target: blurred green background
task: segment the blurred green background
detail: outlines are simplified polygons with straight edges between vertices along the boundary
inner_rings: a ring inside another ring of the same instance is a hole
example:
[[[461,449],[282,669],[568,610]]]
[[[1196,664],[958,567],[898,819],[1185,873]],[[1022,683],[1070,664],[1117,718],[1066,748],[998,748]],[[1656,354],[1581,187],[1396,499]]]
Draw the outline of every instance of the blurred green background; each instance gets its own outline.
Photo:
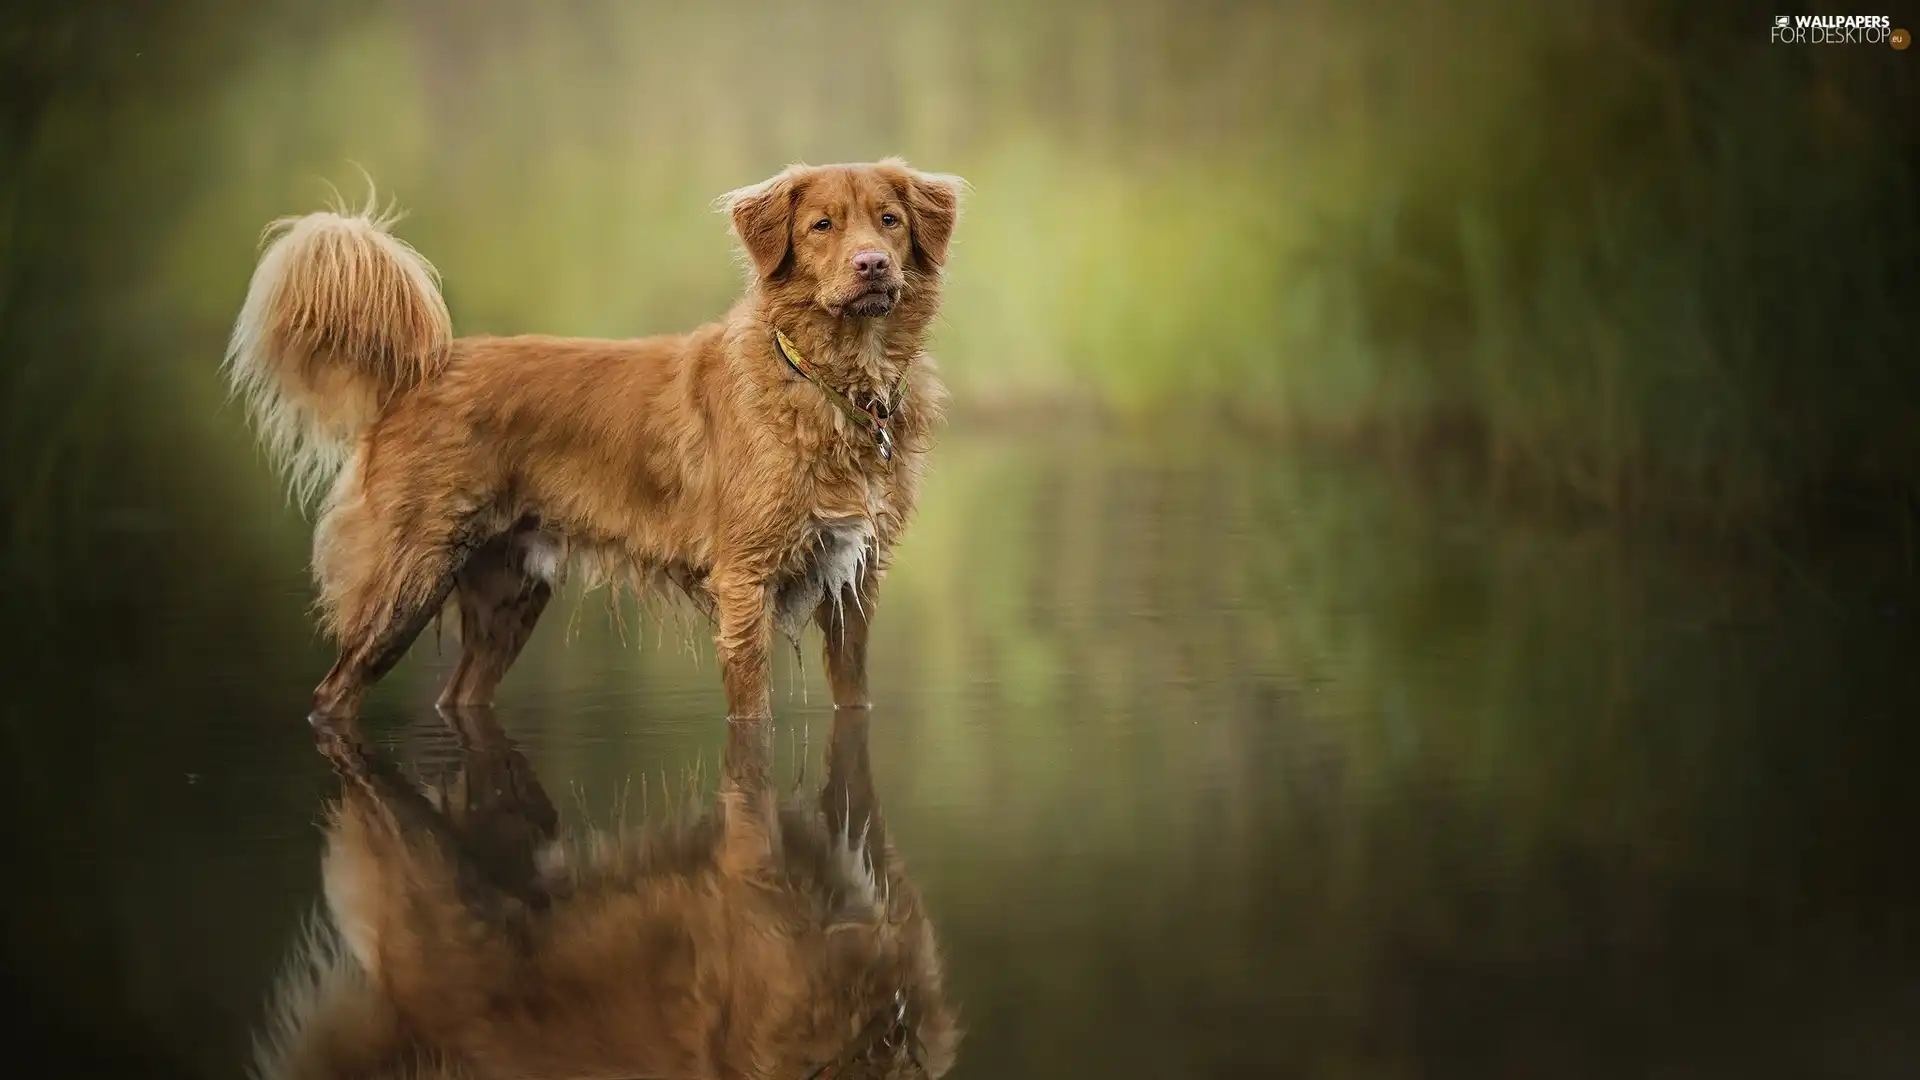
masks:
[[[1802,1031],[1811,1061],[1902,1056],[1902,1027],[1873,1020],[1918,953],[1911,860],[1880,845],[1886,822],[1911,820],[1920,393],[1912,326],[1920,290],[1920,52],[1768,45],[1769,6],[1724,2],[1305,2],[551,3],[46,0],[0,14],[0,564],[5,782],[9,975],[46,1041],[154,1068],[160,1054],[201,1076],[237,1061],[279,946],[315,886],[312,816],[325,779],[296,719],[328,657],[305,614],[308,524],[289,506],[220,386],[216,366],[268,220],[360,191],[362,167],[411,214],[399,230],[440,267],[459,330],[627,335],[681,329],[721,313],[741,281],[713,196],[786,165],[895,155],[972,181],[935,345],[955,394],[954,420],[890,588],[876,659],[876,767],[905,851],[925,880],[980,1034],[963,1059],[977,1076],[1223,1073],[1287,1053],[1323,1075],[1414,1075],[1441,1050],[1500,1075],[1630,1075],[1650,1042],[1681,1063],[1778,1060],[1751,1031]],[[559,788],[603,804],[623,780],[715,751],[718,686],[701,632],[636,651],[595,608],[567,605],[509,681],[502,714]],[[377,724],[411,719],[446,662],[421,647],[373,700]],[[818,713],[810,643],[807,671],[780,657],[783,718]],[[1532,1037],[1515,1051],[1484,1024],[1499,1009]],[[1137,949],[1195,934],[1166,964]]]
[[[1726,527],[1792,512],[1836,484],[1909,494],[1920,457],[1920,393],[1913,358],[1918,84],[1910,52],[1768,45],[1765,4],[1636,0],[1101,3],[934,2],[875,9],[821,2],[674,4],[414,0],[388,5],[184,0],[167,5],[15,4],[3,34],[8,103],[0,216],[6,492],[18,534],[61,535],[54,509],[103,471],[100,428],[182,414],[180,438],[226,445],[214,364],[267,220],[361,188],[360,166],[412,213],[402,232],[441,266],[459,329],[631,335],[685,327],[721,312],[740,281],[712,196],[784,165],[898,155],[974,181],[937,344],[965,415],[1195,413],[1412,456],[1455,450],[1507,487]],[[205,454],[209,477],[255,484],[259,471],[222,450]],[[156,331],[198,347],[136,355]]]

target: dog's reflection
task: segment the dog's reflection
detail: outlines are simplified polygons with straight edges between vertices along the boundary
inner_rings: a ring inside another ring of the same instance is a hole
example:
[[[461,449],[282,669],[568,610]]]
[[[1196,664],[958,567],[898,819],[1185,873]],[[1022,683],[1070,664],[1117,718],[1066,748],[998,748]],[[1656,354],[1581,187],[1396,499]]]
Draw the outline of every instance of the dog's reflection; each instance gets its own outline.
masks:
[[[488,711],[448,711],[460,748],[459,766],[445,783],[420,787],[350,728],[323,729],[318,739],[343,779],[341,798],[330,807],[323,864],[325,903],[282,979],[256,1067],[262,1078],[744,1078],[939,1077],[950,1069],[961,1036],[931,923],[888,838],[869,770],[866,709],[836,712],[825,783],[815,803],[775,799],[766,724],[730,722],[715,805],[629,830],[567,838],[536,775]]]

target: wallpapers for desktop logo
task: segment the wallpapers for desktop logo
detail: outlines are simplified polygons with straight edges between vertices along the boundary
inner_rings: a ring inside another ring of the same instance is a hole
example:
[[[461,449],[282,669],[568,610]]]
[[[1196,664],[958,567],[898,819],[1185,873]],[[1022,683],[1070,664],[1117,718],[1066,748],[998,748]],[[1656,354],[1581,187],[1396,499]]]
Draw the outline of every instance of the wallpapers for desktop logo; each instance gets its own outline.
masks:
[[[1891,17],[1886,15],[1782,15],[1774,17],[1769,39],[1776,44],[1814,45],[1890,45],[1897,50],[1904,50],[1910,42],[1910,35],[1906,30],[1893,27]]]

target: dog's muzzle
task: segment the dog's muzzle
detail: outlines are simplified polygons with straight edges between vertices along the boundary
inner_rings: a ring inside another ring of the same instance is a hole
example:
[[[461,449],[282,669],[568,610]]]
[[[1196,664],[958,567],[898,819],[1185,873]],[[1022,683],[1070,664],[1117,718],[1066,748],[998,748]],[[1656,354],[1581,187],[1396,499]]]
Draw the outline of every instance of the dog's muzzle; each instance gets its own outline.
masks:
[[[899,299],[900,287],[896,285],[877,285],[860,292],[840,304],[834,314],[867,318],[880,317],[889,314]]]

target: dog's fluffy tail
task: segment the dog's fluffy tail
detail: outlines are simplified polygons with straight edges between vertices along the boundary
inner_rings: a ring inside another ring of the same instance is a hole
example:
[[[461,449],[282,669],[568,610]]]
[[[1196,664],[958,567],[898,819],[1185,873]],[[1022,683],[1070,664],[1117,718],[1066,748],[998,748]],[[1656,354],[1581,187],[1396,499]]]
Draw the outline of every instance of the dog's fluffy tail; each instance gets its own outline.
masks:
[[[263,251],[225,355],[225,372],[233,394],[243,398],[265,449],[287,475],[292,494],[303,504],[341,468],[360,436],[398,393],[436,376],[446,363],[452,334],[450,318],[431,263],[390,231],[399,214],[377,208],[370,195],[367,206],[279,219],[266,229]]]

